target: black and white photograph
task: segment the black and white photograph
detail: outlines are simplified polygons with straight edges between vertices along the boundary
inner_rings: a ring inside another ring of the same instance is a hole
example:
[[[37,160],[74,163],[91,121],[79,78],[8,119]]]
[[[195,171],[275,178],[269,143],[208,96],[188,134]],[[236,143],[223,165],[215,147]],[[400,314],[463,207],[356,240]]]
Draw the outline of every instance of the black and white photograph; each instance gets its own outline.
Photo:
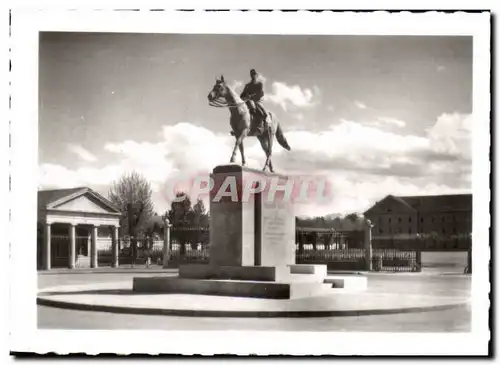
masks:
[[[11,288],[11,315],[26,322],[11,331],[20,352],[25,332],[26,351],[68,353],[274,354],[389,355],[486,354],[488,341],[490,241],[489,237],[490,13],[388,13],[164,12],[59,12],[21,12],[12,19],[18,47],[13,50],[12,189],[12,220],[24,233],[11,234],[11,262]]]

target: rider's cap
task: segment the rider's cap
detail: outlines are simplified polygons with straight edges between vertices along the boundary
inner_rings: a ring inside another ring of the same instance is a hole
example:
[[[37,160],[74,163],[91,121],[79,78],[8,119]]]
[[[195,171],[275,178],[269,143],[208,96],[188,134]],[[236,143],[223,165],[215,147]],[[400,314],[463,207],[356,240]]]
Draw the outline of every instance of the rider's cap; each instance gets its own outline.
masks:
[[[257,73],[255,69],[251,69],[250,72],[251,75],[256,75]]]

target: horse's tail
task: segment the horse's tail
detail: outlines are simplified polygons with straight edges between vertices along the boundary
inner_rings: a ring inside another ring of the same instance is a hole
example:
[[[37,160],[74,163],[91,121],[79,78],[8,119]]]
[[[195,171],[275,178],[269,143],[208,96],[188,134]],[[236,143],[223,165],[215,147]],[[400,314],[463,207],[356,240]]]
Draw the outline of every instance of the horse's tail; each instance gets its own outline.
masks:
[[[291,148],[288,143],[285,137],[282,129],[279,122],[277,120],[276,138],[279,144],[284,148],[289,151],[291,150]]]

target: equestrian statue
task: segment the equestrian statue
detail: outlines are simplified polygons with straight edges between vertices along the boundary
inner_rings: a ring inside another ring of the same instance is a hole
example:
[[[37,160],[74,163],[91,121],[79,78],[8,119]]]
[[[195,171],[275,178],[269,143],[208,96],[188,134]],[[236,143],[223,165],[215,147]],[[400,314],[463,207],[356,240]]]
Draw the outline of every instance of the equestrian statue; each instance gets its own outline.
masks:
[[[250,71],[251,81],[245,85],[243,92],[238,96],[226,83],[222,75],[216,82],[208,96],[209,106],[220,107],[227,107],[230,112],[230,119],[231,133],[236,139],[230,161],[230,163],[234,163],[237,149],[241,150],[240,151],[243,167],[246,163],[244,153],[243,141],[246,136],[255,136],[259,141],[266,155],[266,160],[263,171],[268,167],[271,172],[274,172],[273,165],[271,160],[274,137],[282,147],[289,151],[291,150],[285,137],[281,127],[274,114],[266,111],[262,103],[262,99],[264,95],[263,83],[258,73],[253,69]]]

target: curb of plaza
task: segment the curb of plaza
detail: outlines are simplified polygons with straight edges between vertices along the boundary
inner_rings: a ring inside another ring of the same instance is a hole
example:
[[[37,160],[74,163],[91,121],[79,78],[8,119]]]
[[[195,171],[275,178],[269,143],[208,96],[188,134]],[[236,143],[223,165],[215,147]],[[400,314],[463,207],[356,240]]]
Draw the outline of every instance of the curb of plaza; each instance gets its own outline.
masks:
[[[310,311],[242,311],[220,310],[216,311],[208,310],[189,310],[154,308],[146,308],[115,306],[94,304],[86,304],[53,300],[41,297],[37,297],[37,305],[63,309],[121,314],[150,315],[189,317],[220,317],[243,318],[289,318],[334,317],[346,317],[376,315],[383,315],[415,313],[420,313],[434,311],[442,311],[451,309],[467,307],[469,303],[465,302],[437,305],[421,306],[401,308],[372,309],[356,310],[332,310]]]
[[[149,273],[156,274],[177,273],[179,268],[169,268],[165,269],[156,267],[151,268],[141,267],[120,267],[116,268],[106,267],[92,269],[86,268],[64,269],[53,269],[48,271],[42,270],[37,271],[37,275],[72,275],[95,274],[118,274],[125,273],[136,274]]]
[[[165,274],[174,274],[178,272],[178,268],[168,268],[164,269],[160,267],[153,267],[149,268],[143,267],[120,267],[116,268],[108,267],[102,267],[93,269],[86,268],[66,269],[54,269],[47,271],[41,270],[37,271],[37,275],[72,275],[95,274]],[[458,272],[432,272],[392,272],[344,271],[332,270],[327,272],[329,274],[342,275],[377,276],[447,276],[453,276],[470,277],[472,274],[465,274]]]

